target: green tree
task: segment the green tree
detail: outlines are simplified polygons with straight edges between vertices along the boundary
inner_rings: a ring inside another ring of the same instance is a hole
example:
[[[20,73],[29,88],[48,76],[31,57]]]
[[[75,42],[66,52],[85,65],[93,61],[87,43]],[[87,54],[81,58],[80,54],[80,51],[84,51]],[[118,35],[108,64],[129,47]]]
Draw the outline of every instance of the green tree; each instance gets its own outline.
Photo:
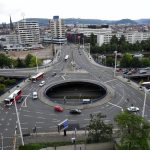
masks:
[[[35,64],[41,65],[42,63],[42,61],[40,59],[36,58],[37,57],[30,54],[28,54],[25,59],[26,68],[27,67],[34,67],[37,65]],[[36,63],[36,61],[37,61],[37,62]]]
[[[0,67],[7,67],[5,66],[10,67],[11,67],[12,63],[11,59],[4,54],[0,54]]]
[[[110,41],[111,46],[113,44],[119,45],[118,44],[118,37],[117,39],[116,35],[113,35]]]
[[[141,62],[141,67],[146,67],[150,66],[150,58],[143,58],[139,61]]]
[[[114,58],[110,57],[109,56],[106,60],[106,65],[112,67],[114,66]]]
[[[96,36],[92,33],[91,32],[90,39],[90,43],[91,47],[95,47],[96,45]]]
[[[140,68],[141,66],[141,60],[140,62],[139,58],[133,57],[131,60],[131,67],[136,68]]]
[[[120,62],[120,66],[126,68],[130,68],[131,66],[132,57],[131,54],[127,53],[126,52],[123,56],[123,57]]]
[[[6,88],[5,85],[0,83],[0,93],[4,92],[5,88]]]
[[[19,58],[17,58],[16,63],[16,67],[21,68],[25,67],[24,62],[24,61]]]
[[[31,60],[33,56],[32,54],[28,54],[25,58],[25,63],[26,67],[29,67],[31,62]]]
[[[128,111],[123,111],[125,112],[122,112],[116,116],[115,121],[117,124],[120,130],[119,129],[120,136],[119,134],[120,140],[118,144],[117,142],[117,150],[149,150],[147,141],[149,136],[150,130],[150,125],[148,121],[144,120],[144,118],[138,115],[133,113],[129,113]]]
[[[91,114],[90,117],[90,122],[88,128],[89,133],[88,134],[88,141],[91,142],[102,142],[111,141],[112,139],[112,125],[110,124],[105,124],[102,119],[106,117],[107,116],[105,116],[100,113],[98,114],[93,114],[95,115]]]

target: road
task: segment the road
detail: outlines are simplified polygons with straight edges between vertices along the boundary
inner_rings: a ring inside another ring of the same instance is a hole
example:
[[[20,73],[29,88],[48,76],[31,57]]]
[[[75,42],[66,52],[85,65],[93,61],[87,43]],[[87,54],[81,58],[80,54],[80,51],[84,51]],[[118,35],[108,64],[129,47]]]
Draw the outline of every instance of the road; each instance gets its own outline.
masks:
[[[132,104],[140,108],[139,114],[142,115],[144,95],[144,93],[133,88],[127,83],[122,82],[113,76],[113,69],[95,64],[93,61],[83,49],[82,47],[78,49],[78,47],[74,45],[63,45],[61,53],[57,57],[57,61],[55,61],[50,67],[44,68],[46,72],[44,78],[46,85],[50,85],[54,82],[58,81],[74,79],[94,80],[103,84],[107,84],[115,91],[115,95],[111,100],[104,104],[100,105],[96,107],[91,107],[87,109],[83,109],[81,115],[69,115],[69,109],[65,109],[63,113],[55,112],[52,106],[47,105],[39,100],[32,100],[32,91],[38,91],[42,88],[39,85],[40,81],[33,83],[29,82],[23,89],[23,94],[24,100],[21,104],[17,104],[17,108],[18,108],[23,136],[32,133],[35,126],[37,133],[42,133],[54,131],[57,131],[57,124],[64,120],[64,119],[68,119],[70,124],[73,126],[77,125],[84,129],[89,122],[89,114],[96,114],[100,112],[108,117],[104,118],[104,122],[108,123],[112,123],[116,126],[114,122],[114,117],[123,109],[129,106]],[[0,112],[1,116],[0,121],[0,131],[1,135],[0,148],[3,144],[3,150],[12,150],[15,131],[19,134],[19,131],[17,126],[16,119],[15,107],[5,108],[1,102]],[[145,118],[150,120],[150,100],[147,95],[147,100],[145,106]],[[64,58],[66,54],[70,56],[68,60],[65,63]],[[53,72],[56,72],[56,76],[52,76]],[[129,101],[126,101],[128,97]]]

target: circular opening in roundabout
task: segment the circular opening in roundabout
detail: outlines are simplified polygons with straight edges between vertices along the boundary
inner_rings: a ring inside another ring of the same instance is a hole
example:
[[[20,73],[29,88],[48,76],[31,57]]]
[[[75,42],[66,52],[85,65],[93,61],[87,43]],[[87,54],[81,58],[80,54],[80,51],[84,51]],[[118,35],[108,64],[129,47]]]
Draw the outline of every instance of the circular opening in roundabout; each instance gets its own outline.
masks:
[[[73,106],[77,105],[90,104],[102,99],[106,96],[107,92],[107,91],[106,87],[97,82],[98,83],[86,81],[70,81],[66,82],[65,80],[65,82],[54,84],[50,86],[46,89],[45,93],[49,100],[55,103],[68,105]]]

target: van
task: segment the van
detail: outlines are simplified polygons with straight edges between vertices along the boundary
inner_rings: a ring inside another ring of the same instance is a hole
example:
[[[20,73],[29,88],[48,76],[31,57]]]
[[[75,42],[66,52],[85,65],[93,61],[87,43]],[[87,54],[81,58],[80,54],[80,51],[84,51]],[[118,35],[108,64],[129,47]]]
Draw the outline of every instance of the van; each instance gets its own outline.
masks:
[[[37,92],[33,92],[32,97],[33,99],[37,99],[38,97]]]
[[[91,103],[91,99],[83,99],[82,102],[83,104],[87,104]]]

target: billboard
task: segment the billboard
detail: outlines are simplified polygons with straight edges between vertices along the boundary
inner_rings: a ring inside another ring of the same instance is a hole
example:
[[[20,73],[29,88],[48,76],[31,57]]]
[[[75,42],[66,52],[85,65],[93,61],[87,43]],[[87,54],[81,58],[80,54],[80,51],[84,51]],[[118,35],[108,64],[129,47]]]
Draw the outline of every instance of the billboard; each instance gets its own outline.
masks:
[[[61,132],[59,131],[64,130],[68,128],[69,122],[68,124],[68,119],[65,119],[65,120],[58,124],[58,132]]]

